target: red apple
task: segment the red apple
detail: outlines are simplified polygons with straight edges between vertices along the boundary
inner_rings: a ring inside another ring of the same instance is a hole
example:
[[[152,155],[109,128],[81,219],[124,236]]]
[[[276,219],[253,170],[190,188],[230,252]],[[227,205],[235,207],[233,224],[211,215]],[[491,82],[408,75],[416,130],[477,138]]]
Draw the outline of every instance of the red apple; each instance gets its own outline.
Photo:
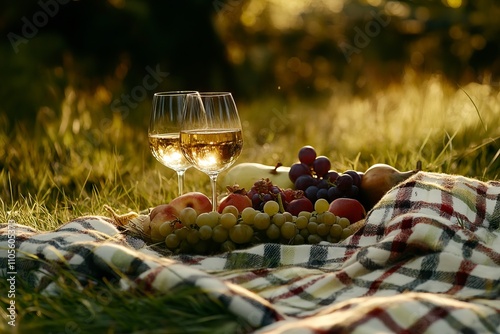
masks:
[[[203,213],[212,211],[212,205],[210,199],[204,194],[200,192],[188,192],[170,201],[169,205],[175,208],[179,212],[186,207],[190,207],[194,209],[199,216],[202,212]]]
[[[300,198],[298,198],[293,200],[287,204],[286,209],[287,211],[293,215],[297,216],[301,211],[306,211],[311,212],[315,209],[312,203],[308,198],[304,197]]]
[[[151,239],[155,242],[159,242],[165,239],[165,236],[162,236],[159,231],[160,226],[165,222],[171,222],[176,221],[179,214],[179,212],[175,207],[168,204],[157,205],[149,214],[150,220],[150,226],[151,230],[150,231]]]
[[[360,202],[355,199],[347,198],[338,198],[331,202],[328,210],[337,216],[347,218],[350,222],[352,224],[366,217],[366,212],[363,206]]]

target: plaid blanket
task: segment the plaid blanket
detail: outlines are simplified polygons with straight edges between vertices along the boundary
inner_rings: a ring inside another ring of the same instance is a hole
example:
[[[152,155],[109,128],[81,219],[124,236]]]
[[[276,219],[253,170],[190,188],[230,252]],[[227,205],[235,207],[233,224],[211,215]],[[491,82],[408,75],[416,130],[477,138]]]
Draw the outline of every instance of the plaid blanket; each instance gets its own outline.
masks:
[[[181,255],[166,257],[150,249],[141,240],[122,234],[108,217],[80,217],[51,232],[42,233],[14,223],[0,225],[0,276],[6,277],[14,268],[19,276],[48,293],[56,293],[54,283],[47,279],[56,265],[69,266],[83,277],[90,274],[94,277],[115,277],[117,284],[124,289],[139,287],[156,291],[167,291],[179,285],[196,286],[225,304],[229,310],[259,333],[462,333],[500,333],[500,181],[483,182],[460,176],[420,172],[388,192],[368,215],[364,227],[340,244],[297,245],[266,244],[212,256]],[[15,230],[16,268],[9,267],[9,243]]]

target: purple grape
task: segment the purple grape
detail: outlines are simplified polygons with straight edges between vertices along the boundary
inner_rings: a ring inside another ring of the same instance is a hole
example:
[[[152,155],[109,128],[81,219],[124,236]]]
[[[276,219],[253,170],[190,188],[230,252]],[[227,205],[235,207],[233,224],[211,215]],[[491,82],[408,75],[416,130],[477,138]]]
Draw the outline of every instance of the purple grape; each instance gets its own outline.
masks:
[[[317,194],[317,198],[319,199],[321,198],[329,200],[328,199],[328,190],[324,188],[322,188],[318,190]]]
[[[262,201],[258,193],[256,193],[252,196],[251,200],[252,198],[252,206],[254,209],[258,209],[258,208]]]
[[[323,189],[328,189],[329,187],[328,181],[324,179],[319,179],[319,180],[316,185],[318,188]]]
[[[343,173],[343,174],[347,174],[351,176],[353,180],[353,185],[357,186],[355,187],[360,187],[361,183],[361,178],[360,174],[356,171],[352,170],[348,170]]]
[[[353,178],[348,174],[342,174],[337,178],[336,182],[337,188],[344,193],[346,193],[350,190],[353,185]]]
[[[298,177],[295,182],[295,187],[296,189],[305,191],[308,187],[314,185],[315,183],[315,179],[310,175],[302,175]]]
[[[292,182],[295,182],[298,178],[299,177],[305,175],[311,175],[311,171],[309,167],[305,164],[301,163],[294,163],[290,168],[289,173],[289,177]]]
[[[355,185],[354,184],[348,192],[347,191],[347,196],[351,198],[356,198],[359,193],[359,187]]]
[[[304,146],[299,150],[298,155],[299,161],[307,165],[312,165],[317,156],[316,153],[315,149],[311,146]]]
[[[271,188],[271,192],[276,195],[280,193],[281,191],[279,187],[278,186],[274,186]]]
[[[342,192],[341,192],[334,186],[335,187],[330,187],[328,190],[328,201],[331,202],[336,199],[342,197]]]
[[[304,192],[306,197],[312,202],[314,203],[317,199],[318,187],[313,185],[314,186],[309,186]]]
[[[316,173],[318,175],[325,175],[329,171],[331,167],[331,163],[329,159],[327,157],[323,156],[319,156],[314,160],[313,165],[313,169]]]
[[[323,176],[323,179],[326,180],[331,183],[335,183],[339,175],[338,172],[331,170]]]
[[[268,194],[264,194],[263,199],[262,197],[263,202],[267,202],[268,201],[273,200],[273,196],[271,194],[267,193]]]

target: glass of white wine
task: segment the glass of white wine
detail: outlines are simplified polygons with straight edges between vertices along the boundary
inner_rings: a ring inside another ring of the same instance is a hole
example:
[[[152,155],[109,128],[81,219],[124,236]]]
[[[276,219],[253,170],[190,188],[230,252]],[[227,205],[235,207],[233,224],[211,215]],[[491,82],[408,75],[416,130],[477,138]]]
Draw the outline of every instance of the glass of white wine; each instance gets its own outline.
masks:
[[[153,97],[152,109],[148,132],[149,143],[150,149],[154,157],[163,165],[176,171],[178,178],[178,191],[179,195],[183,195],[184,185],[184,175],[186,170],[192,166],[192,165],[184,156],[180,148],[180,129],[182,117],[184,111],[187,95],[191,93],[196,93],[196,91],[171,91],[167,92],[156,92]]]
[[[181,150],[187,159],[194,167],[208,175],[211,181],[213,211],[217,209],[217,178],[219,173],[230,167],[240,155],[243,146],[242,127],[235,102],[231,93],[227,92],[202,92],[187,94],[185,111],[183,117],[180,133]]]

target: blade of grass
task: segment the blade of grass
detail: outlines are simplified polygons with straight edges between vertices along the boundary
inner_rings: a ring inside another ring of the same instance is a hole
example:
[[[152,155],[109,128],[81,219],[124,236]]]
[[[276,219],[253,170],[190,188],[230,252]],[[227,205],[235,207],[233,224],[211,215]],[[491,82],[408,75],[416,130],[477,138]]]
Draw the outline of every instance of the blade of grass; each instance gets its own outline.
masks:
[[[486,134],[487,132],[487,127],[483,119],[475,102],[474,101],[465,89],[458,84],[457,85],[461,91],[463,91],[465,94],[469,99],[473,105],[475,109],[481,123]]]

